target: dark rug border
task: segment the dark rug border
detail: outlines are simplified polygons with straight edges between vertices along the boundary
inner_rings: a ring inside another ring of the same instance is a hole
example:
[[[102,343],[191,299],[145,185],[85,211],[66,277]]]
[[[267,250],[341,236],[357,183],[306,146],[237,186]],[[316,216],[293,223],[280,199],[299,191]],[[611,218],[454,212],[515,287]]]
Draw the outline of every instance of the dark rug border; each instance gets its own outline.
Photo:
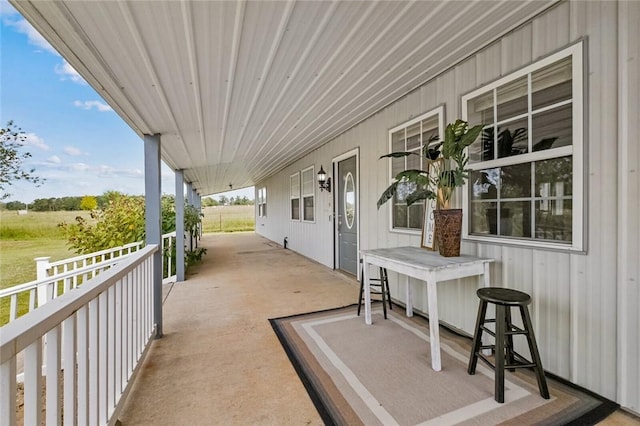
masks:
[[[338,307],[268,319],[283,348],[305,388],[325,425],[331,426],[337,425],[315,388],[307,373],[297,358],[280,327],[278,321],[291,319],[304,316],[341,310],[351,307],[357,307],[357,303]],[[565,425],[570,426],[593,425],[604,419],[615,411],[620,408],[619,404],[577,384],[571,382],[550,372],[544,371],[546,377],[586,394],[599,401],[599,405],[578,417]],[[440,323],[441,327],[456,335],[471,340],[473,339],[469,336],[446,324]],[[429,321],[428,314],[414,312],[414,315]],[[394,306],[403,307],[394,303]]]
[[[271,325],[283,348],[295,370],[303,384],[324,424],[328,426],[333,426],[337,424],[327,408],[304,368],[296,356],[279,325],[279,321],[315,314],[329,312],[357,306],[356,304],[339,307],[281,317],[269,319]]]

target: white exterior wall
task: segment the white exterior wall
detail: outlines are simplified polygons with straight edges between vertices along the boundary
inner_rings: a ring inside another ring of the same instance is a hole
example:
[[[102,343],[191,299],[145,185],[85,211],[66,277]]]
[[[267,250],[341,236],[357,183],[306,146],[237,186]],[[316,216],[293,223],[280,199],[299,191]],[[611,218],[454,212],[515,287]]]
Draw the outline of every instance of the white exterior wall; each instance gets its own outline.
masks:
[[[390,105],[257,187],[267,185],[268,218],[257,221],[257,232],[279,243],[287,235],[291,248],[332,268],[333,264],[333,226],[330,220],[331,200],[326,192],[316,192],[316,224],[289,222],[289,175],[313,164],[330,170],[331,158],[359,146],[360,153],[360,249],[409,245],[419,246],[420,236],[389,232],[389,206],[376,210],[376,200],[389,183],[389,164],[378,157],[389,152],[387,130],[440,105],[445,105],[445,123],[461,116],[460,97],[466,93],[581,39],[585,41],[586,133],[586,254],[572,253],[463,241],[463,252],[497,259],[491,269],[493,285],[519,289],[533,295],[531,311],[545,369],[611,399],[636,412],[640,412],[640,214],[640,105],[640,30],[640,2],[563,2]],[[473,279],[444,284],[439,287],[439,311],[443,321],[469,332],[473,329],[477,304]],[[427,312],[426,290],[418,283],[413,283],[416,308]],[[405,278],[392,276],[392,297],[403,300]]]

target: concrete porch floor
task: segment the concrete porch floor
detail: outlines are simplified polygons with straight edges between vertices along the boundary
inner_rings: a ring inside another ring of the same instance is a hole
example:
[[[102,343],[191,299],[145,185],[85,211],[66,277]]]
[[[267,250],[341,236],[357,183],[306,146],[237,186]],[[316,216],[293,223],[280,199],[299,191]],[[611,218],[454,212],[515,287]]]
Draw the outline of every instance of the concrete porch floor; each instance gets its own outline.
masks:
[[[252,233],[205,235],[199,245],[209,250],[202,264],[194,267],[186,281],[165,287],[164,318],[164,337],[153,342],[120,416],[123,425],[321,425],[322,421],[271,327],[268,319],[348,305],[357,302],[359,286],[355,279],[334,271]],[[602,424],[619,425],[640,424],[636,419],[619,411]]]

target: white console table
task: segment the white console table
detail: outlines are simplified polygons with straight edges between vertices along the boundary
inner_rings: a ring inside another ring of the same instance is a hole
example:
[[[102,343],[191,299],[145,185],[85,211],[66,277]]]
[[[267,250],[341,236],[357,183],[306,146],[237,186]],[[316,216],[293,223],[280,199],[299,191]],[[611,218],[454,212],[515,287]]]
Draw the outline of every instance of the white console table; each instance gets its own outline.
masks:
[[[427,287],[432,367],[435,371],[441,371],[441,362],[437,295],[437,282],[481,275],[484,279],[480,282],[480,286],[489,286],[490,280],[489,265],[495,259],[463,255],[458,257],[442,257],[437,252],[433,252],[417,247],[398,247],[367,250],[360,251],[363,262],[365,310],[365,323],[371,326],[371,295],[368,265],[376,265],[424,281]],[[407,316],[413,316],[411,286],[408,282],[406,298],[406,310]]]

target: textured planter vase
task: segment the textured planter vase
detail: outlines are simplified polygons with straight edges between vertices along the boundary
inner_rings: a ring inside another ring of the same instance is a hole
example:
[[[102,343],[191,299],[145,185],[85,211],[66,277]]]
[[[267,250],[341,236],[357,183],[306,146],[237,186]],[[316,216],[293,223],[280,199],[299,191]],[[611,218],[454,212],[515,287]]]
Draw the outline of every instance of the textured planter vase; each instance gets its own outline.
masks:
[[[436,237],[440,254],[446,257],[460,256],[461,229],[462,225],[462,209],[447,209],[445,210],[434,210],[434,216]]]

